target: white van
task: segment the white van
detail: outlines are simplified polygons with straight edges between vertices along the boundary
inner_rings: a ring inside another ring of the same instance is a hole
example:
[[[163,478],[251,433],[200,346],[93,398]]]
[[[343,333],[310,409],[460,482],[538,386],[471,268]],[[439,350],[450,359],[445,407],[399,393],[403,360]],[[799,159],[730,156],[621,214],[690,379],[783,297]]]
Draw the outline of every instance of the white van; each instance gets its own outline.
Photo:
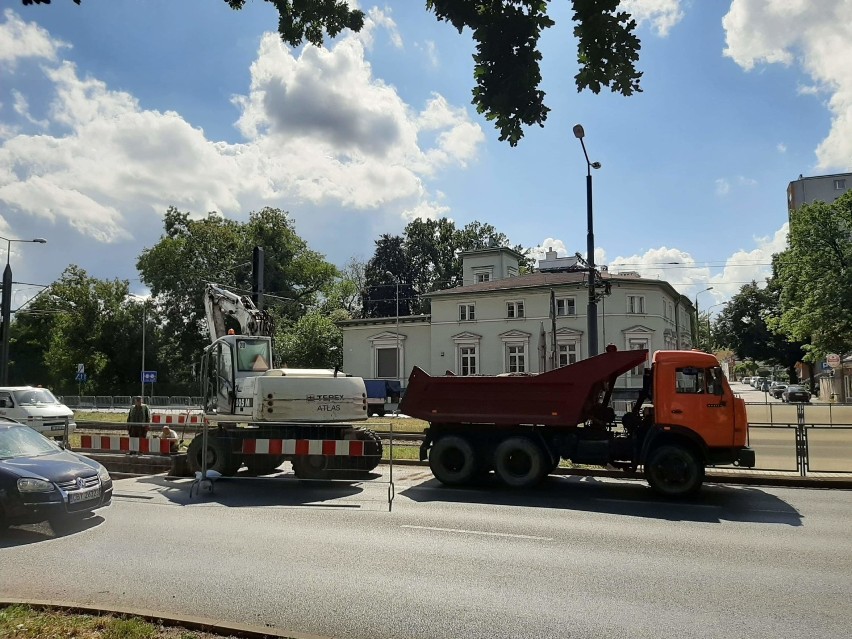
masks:
[[[18,387],[0,387],[0,416],[11,418],[28,426],[48,437],[62,437],[64,433],[66,418],[69,422],[69,435],[76,427],[73,411],[59,401],[49,390],[40,387],[20,386]]]

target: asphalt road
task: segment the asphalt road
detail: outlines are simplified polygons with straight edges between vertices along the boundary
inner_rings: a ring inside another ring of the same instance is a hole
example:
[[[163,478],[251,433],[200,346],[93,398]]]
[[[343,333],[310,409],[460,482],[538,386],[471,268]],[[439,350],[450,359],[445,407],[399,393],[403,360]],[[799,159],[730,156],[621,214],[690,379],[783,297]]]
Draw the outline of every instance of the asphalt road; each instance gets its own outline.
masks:
[[[188,499],[188,482],[149,478],[117,481],[115,504],[71,534],[55,537],[48,525],[12,528],[0,541],[0,595],[141,608],[202,616],[343,638],[481,638],[524,637],[614,638],[846,637],[852,627],[852,491],[775,489],[710,485],[693,502],[674,504],[659,500],[642,482],[554,476],[540,489],[522,493],[488,489],[446,490],[429,478],[428,468],[396,468],[396,497],[392,513],[387,508],[387,483],[328,484],[282,479],[220,480],[213,494]]]

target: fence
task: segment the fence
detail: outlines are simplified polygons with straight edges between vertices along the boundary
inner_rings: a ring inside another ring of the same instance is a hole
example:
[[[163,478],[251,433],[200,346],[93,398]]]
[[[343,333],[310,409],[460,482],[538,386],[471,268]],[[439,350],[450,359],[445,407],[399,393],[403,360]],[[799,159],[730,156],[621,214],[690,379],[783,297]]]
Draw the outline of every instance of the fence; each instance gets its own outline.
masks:
[[[73,409],[85,410],[90,409],[128,409],[132,403],[133,396],[66,396],[57,397],[60,402]],[[152,407],[165,408],[200,408],[202,401],[202,397],[190,396],[145,396],[142,401]]]

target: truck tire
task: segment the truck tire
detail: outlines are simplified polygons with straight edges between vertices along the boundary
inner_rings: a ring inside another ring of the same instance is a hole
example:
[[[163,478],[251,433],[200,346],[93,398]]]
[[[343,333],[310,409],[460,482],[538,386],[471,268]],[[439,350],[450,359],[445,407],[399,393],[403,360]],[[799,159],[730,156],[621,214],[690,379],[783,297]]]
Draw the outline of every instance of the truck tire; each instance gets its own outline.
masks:
[[[504,440],[496,447],[493,460],[495,473],[505,485],[514,488],[526,488],[538,484],[546,475],[552,463],[540,446],[527,437],[521,436],[513,436]]]
[[[663,444],[652,450],[649,455],[644,466],[645,477],[652,488],[658,493],[667,497],[674,498],[686,497],[695,493],[699,490],[704,479],[705,469],[691,450],[683,445],[673,444]]]
[[[280,465],[284,462],[284,456],[278,455],[245,455],[243,461],[249,473],[258,476],[270,474],[277,470]]]
[[[460,436],[451,435],[442,437],[434,442],[429,452],[429,465],[434,476],[443,484],[452,486],[465,484],[470,482],[476,477],[479,467],[474,448],[468,440]]]
[[[294,472],[297,478],[309,480],[325,479],[329,477],[331,472],[329,469],[329,458],[321,455],[307,455],[292,458],[292,464]]]
[[[234,475],[239,469],[241,459],[233,454],[228,445],[227,441],[217,437],[209,436],[207,444],[207,469],[216,471],[224,476]],[[191,473],[200,472],[202,468],[202,436],[198,435],[191,440],[187,452],[187,464]]]

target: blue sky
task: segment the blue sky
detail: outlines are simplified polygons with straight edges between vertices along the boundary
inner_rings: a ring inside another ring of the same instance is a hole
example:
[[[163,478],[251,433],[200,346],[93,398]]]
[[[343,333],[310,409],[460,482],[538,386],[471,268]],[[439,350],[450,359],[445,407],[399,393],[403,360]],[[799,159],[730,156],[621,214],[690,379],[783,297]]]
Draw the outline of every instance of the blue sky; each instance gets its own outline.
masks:
[[[852,166],[852,0],[734,0],[730,1],[634,0],[626,4],[641,21],[643,93],[627,98],[609,93],[577,93],[573,79],[578,69],[568,1],[552,2],[555,25],[542,39],[544,89],[551,112],[544,128],[529,129],[517,148],[510,148],[470,104],[473,42],[426,12],[423,2],[395,0],[378,6],[358,0],[370,17],[362,34],[344,33],[324,49],[284,47],[274,33],[278,16],[267,2],[255,0],[236,13],[222,1],[124,0],[57,0],[49,6],[22,7],[18,1],[4,0],[0,17],[0,236],[16,238],[46,237],[48,245],[13,244],[12,261],[16,281],[48,284],[71,262],[97,277],[130,279],[133,291],[144,292],[134,265],[139,252],[161,237],[163,213],[170,204],[200,216],[213,209],[237,220],[266,205],[289,210],[309,245],[340,266],[352,257],[369,258],[380,233],[398,233],[412,217],[446,215],[462,225],[473,220],[491,223],[523,246],[586,252],[585,161],[571,126],[583,123],[590,158],[604,166],[593,174],[597,262],[667,280],[689,297],[712,285],[700,300],[703,307],[726,300],[744,283],[767,276],[771,254],[783,248],[786,234],[786,185],[798,176],[849,171]],[[14,298],[20,303],[38,289],[19,286]]]

